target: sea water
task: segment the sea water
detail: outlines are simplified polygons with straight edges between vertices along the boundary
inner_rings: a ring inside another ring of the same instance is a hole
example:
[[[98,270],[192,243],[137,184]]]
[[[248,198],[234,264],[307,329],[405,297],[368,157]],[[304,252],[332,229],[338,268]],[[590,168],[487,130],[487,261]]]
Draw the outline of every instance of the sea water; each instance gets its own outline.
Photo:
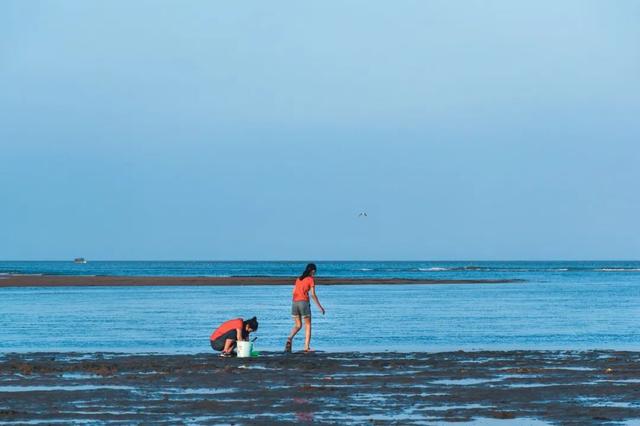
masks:
[[[328,313],[323,316],[313,307],[313,348],[332,351],[424,351],[502,349],[606,349],[640,350],[640,329],[636,326],[640,313],[640,262],[611,262],[318,262],[317,292]],[[291,288],[285,286],[199,287],[90,287],[0,288],[0,352],[53,351],[93,351],[193,353],[210,351],[208,337],[215,327],[229,318],[258,316],[260,323],[256,345],[257,350],[281,350],[291,327],[290,308]],[[295,276],[304,268],[303,262],[93,262],[82,265],[65,262],[0,262],[0,279],[7,274],[115,275],[160,276]],[[519,279],[526,281],[510,284],[380,285],[322,286],[322,277],[347,278]],[[293,348],[301,348],[302,333]]]

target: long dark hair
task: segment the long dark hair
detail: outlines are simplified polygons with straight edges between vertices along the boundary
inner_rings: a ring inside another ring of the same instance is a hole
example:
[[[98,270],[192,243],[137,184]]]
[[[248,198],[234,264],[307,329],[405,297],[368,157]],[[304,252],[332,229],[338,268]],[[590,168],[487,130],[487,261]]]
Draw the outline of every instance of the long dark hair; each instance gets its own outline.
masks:
[[[315,264],[313,263],[308,263],[304,271],[300,277],[299,278],[300,280],[304,280],[303,279],[310,276],[312,271],[316,271],[317,269]]]
[[[243,331],[247,324],[248,324],[253,331],[257,331],[258,329],[258,325],[259,325],[256,317],[255,316],[251,318],[251,319],[243,321],[243,326],[244,324]]]

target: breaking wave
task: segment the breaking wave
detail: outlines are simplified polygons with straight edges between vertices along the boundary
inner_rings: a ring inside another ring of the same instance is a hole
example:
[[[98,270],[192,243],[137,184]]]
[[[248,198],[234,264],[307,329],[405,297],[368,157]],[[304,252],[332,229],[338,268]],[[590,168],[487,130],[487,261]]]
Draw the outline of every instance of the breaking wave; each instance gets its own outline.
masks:
[[[640,268],[598,268],[600,269],[596,269],[596,271],[605,272],[636,272],[640,271]]]

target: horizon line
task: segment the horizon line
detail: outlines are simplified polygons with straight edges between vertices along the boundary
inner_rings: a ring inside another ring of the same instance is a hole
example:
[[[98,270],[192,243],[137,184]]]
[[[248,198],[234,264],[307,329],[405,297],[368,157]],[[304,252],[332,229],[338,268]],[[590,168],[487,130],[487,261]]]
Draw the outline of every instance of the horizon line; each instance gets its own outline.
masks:
[[[310,261],[317,262],[404,262],[605,262],[609,261],[616,262],[640,262],[640,259],[623,259],[602,258],[598,259],[430,259],[407,259],[403,260],[399,259],[353,259],[349,260],[339,259],[316,259]],[[309,259],[304,260],[298,259],[97,259],[83,258],[89,262],[212,262],[224,263],[243,262],[266,263],[270,262],[283,263],[309,263]],[[64,259],[0,259],[0,262],[74,262],[73,258],[66,258]]]

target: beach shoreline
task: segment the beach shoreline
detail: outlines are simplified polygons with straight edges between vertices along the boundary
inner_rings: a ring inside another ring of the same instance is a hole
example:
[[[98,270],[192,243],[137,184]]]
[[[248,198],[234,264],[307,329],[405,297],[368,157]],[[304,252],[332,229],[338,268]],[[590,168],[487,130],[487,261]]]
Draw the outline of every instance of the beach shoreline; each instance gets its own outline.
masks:
[[[279,285],[292,285],[296,277],[251,276],[243,277],[169,276],[135,276],[55,275],[45,275],[4,275],[0,281],[0,287],[79,287],[136,286],[256,286]],[[435,285],[458,284],[500,284],[521,283],[526,281],[521,279],[404,279],[392,278],[388,279],[380,278],[320,278],[316,279],[318,285]]]
[[[590,424],[617,423],[640,418],[640,405],[637,398],[640,379],[640,352],[590,350],[586,351],[544,351],[513,350],[509,351],[445,352],[436,353],[348,352],[302,354],[264,353],[256,358],[221,359],[212,352],[190,355],[87,353],[0,353],[0,422],[101,422],[118,421],[128,423],[242,423],[261,424],[309,422],[339,424],[352,423],[415,424],[469,421],[487,419],[514,419],[529,424]]]

